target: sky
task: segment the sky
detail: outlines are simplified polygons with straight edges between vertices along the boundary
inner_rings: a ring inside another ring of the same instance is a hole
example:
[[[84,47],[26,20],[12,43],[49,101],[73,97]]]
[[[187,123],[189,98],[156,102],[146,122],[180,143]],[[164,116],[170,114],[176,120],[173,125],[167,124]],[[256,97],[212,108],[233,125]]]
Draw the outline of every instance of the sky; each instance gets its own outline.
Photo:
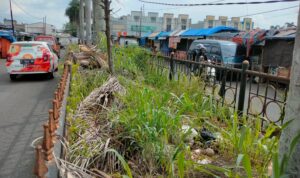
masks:
[[[164,13],[174,13],[175,15],[182,14],[188,14],[192,20],[192,24],[204,19],[206,15],[225,16],[231,17],[238,16],[244,16],[262,12],[297,6],[293,8],[280,11],[250,16],[253,19],[255,27],[268,28],[272,25],[283,25],[287,22],[297,22],[297,16],[299,8],[299,1],[269,4],[251,5],[241,5],[219,6],[207,6],[185,7],[181,7],[167,6],[143,3],[138,0],[112,0],[113,16],[118,17],[129,14],[133,10],[140,10],[143,5],[145,13],[150,12],[157,12],[161,15]],[[18,22],[29,23],[40,22],[45,15],[47,18],[47,23],[54,25],[59,29],[62,29],[64,24],[69,21],[65,14],[65,10],[68,6],[69,0],[12,0],[12,6],[14,17]],[[9,0],[0,0],[0,21],[3,21],[3,18],[10,18],[9,5]],[[216,0],[151,0],[156,2],[177,3],[199,3],[216,2]],[[248,2],[253,0],[217,0],[220,2]],[[266,1],[264,0],[254,0],[256,1]]]

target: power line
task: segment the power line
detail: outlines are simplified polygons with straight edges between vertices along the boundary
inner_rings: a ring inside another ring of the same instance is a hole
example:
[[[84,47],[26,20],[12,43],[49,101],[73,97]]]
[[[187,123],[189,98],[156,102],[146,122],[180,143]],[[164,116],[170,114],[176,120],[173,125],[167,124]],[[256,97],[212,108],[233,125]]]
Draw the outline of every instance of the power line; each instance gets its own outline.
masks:
[[[240,17],[245,17],[257,15],[268,13],[279,11],[290,9],[294,8],[299,7],[298,4],[297,6],[293,6],[284,8],[277,9],[266,11],[256,13],[244,15],[242,16],[237,16]]]
[[[300,1],[298,0],[276,0],[260,1],[242,2],[237,2],[219,3],[210,3],[192,4],[179,4],[167,3],[157,2],[145,0],[139,0],[139,1],[144,3],[155,4],[169,6],[213,6],[230,5],[236,5],[255,4],[268,4],[284,2],[291,2]]]
[[[37,19],[42,19],[44,18],[37,17],[29,13],[24,9],[17,3],[15,2],[17,1],[12,0],[13,3],[26,14],[29,16],[30,16]]]
[[[188,7],[174,7],[176,8],[172,7],[174,8],[168,8],[154,9],[147,9],[146,7],[146,10],[156,10],[154,11],[168,10],[179,9],[190,8]],[[217,1],[207,2],[208,3],[215,3],[224,1],[226,0],[215,0]]]

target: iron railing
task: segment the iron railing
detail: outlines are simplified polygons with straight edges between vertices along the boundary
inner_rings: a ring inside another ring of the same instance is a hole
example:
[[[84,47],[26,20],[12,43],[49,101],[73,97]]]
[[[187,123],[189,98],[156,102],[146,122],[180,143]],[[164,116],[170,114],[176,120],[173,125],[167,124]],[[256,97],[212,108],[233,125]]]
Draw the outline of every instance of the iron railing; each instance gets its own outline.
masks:
[[[170,80],[180,80],[180,76],[183,74],[191,79],[191,77],[201,77],[204,82],[204,89],[208,94],[216,96],[217,102],[222,106],[226,105],[236,111],[241,115],[254,116],[262,119],[262,126],[266,121],[282,125],[285,112],[286,101],[290,79],[287,78],[274,76],[264,73],[248,70],[249,63],[245,60],[240,68],[226,67],[226,66],[210,62],[197,62],[194,60],[183,60],[175,59],[173,55],[167,56],[153,55],[154,60],[152,60],[153,64],[157,65],[162,74],[164,69],[168,71]]]

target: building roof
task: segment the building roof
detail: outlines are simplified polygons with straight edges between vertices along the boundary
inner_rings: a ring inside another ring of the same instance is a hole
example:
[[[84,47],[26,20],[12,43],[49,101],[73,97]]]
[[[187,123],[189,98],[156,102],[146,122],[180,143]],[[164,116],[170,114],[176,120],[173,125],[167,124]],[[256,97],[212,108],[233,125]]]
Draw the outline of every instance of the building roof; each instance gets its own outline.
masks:
[[[229,31],[234,32],[239,31],[235,28],[223,26],[219,26],[217,27],[205,29],[191,29],[186,31],[179,36],[184,37],[198,37],[203,36],[201,37],[207,36],[220,32]]]
[[[287,29],[279,30],[275,35],[271,36],[266,36],[266,40],[280,39],[287,40],[291,40],[295,39],[296,32],[296,28],[289,28],[291,29]]]
[[[169,34],[170,37],[178,37],[179,36],[186,31],[188,30],[176,30]]]

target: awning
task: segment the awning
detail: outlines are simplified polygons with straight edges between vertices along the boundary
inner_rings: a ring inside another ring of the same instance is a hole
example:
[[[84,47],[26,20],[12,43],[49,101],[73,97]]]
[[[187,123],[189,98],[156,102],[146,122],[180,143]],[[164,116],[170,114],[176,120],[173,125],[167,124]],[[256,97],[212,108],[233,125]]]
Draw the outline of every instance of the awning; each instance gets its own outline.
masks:
[[[163,40],[167,39],[167,37],[172,33],[170,32],[162,32],[157,36],[158,38],[158,40]]]
[[[155,32],[153,33],[148,36],[149,39],[153,40],[157,39],[155,38],[162,32]]]
[[[152,34],[152,32],[148,32],[150,33],[147,33],[140,38],[145,38],[150,37],[148,36]]]

